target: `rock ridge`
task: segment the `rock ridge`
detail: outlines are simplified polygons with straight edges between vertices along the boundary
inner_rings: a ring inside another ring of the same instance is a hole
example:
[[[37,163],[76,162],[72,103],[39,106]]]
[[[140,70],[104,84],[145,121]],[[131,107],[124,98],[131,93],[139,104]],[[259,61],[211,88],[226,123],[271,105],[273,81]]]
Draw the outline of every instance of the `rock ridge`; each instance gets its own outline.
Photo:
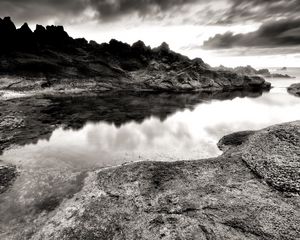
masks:
[[[197,91],[215,91],[249,89],[270,89],[270,83],[266,82],[262,77],[237,74],[233,71],[213,69],[200,58],[192,60],[171,50],[166,42],[156,48],[152,48],[139,41],[131,45],[113,39],[108,43],[99,44],[94,41],[87,42],[84,38],[74,39],[68,35],[62,26],[46,26],[36,25],[36,29],[32,31],[26,22],[21,28],[17,29],[9,17],[0,20],[0,32],[1,36],[0,43],[0,76],[2,76],[0,83],[0,89],[8,89],[17,91],[38,90],[49,88],[56,90],[73,89],[96,90],[100,91],[113,90],[156,91],[186,92]],[[18,81],[19,77],[23,81]]]

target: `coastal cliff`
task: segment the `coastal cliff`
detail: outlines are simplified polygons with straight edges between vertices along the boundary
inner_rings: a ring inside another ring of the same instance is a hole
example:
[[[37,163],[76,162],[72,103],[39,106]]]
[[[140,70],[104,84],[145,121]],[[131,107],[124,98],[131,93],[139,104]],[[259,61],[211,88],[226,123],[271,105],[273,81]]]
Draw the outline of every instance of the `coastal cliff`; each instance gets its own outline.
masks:
[[[191,59],[170,50],[169,46],[165,43],[156,48],[150,48],[140,41],[130,45],[113,39],[108,43],[98,44],[93,41],[88,42],[84,39],[72,39],[62,26],[50,26],[44,27],[38,24],[33,32],[26,23],[17,29],[9,17],[0,20],[0,31],[1,35],[0,44],[0,90],[13,90],[18,91],[52,89],[57,90],[75,89],[104,91],[109,90],[128,90],[173,91],[177,92],[190,91],[216,91],[245,89],[249,90],[270,89],[270,84],[261,77],[244,75],[227,70],[217,70],[204,63],[202,59]]]

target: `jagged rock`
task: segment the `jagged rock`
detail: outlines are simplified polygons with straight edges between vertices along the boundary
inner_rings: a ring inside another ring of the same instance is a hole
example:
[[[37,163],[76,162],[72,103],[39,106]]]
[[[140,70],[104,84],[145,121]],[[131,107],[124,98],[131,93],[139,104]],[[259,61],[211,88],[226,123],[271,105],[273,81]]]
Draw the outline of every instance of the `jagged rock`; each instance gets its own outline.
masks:
[[[16,33],[17,39],[17,43],[16,45],[17,49],[24,49],[28,50],[33,49],[36,45],[36,41],[34,35],[32,31],[29,27],[27,23],[24,23],[19,30],[18,28]]]
[[[2,20],[1,18],[0,23],[0,52],[6,52],[12,50],[16,45],[15,46],[16,36],[16,28],[14,24],[11,20],[10,17],[6,17]]]
[[[99,45],[96,41],[92,40],[90,40],[89,43],[91,46],[98,46]]]
[[[50,25],[52,26],[47,26],[46,29],[47,43],[50,44],[58,46],[64,47],[64,45],[68,43],[71,39],[67,33],[64,30],[63,26],[56,26]]]
[[[147,47],[141,40],[131,45],[113,39],[108,43],[101,44],[89,43],[84,39],[73,39],[65,32],[63,26],[44,26],[37,25],[33,33],[25,23],[20,29],[16,30],[19,37],[9,41],[11,48],[6,48],[4,44],[0,44],[0,49],[6,51],[5,55],[0,56],[0,62],[6,63],[0,65],[0,76],[28,77],[21,83],[27,87],[22,89],[20,84],[14,84],[10,86],[10,90],[34,90],[53,87],[67,88],[71,85],[84,89],[91,85],[93,90],[103,89],[104,84],[106,89],[168,91],[178,92],[183,91],[203,91],[246,89],[269,89],[271,85],[261,78],[254,76],[239,75],[230,71],[217,71],[206,64],[200,58],[192,60],[187,57],[172,51],[166,43],[162,43],[159,47],[153,49]],[[37,84],[42,81],[46,84]],[[70,80],[66,86],[67,80],[66,79]]]
[[[16,29],[16,28],[13,22],[12,22],[10,17],[6,17],[2,20],[1,18],[0,22],[0,26],[1,36],[2,34],[5,35],[11,35],[15,33]]]
[[[23,35],[31,35],[33,33],[31,29],[29,27],[27,23],[25,23],[20,27],[22,28],[18,29],[18,32]]]
[[[41,25],[36,25],[36,30],[35,28],[34,34],[37,40],[40,44],[45,43],[47,39],[47,32],[45,27]]]
[[[165,52],[166,53],[170,52],[170,48],[168,44],[165,42],[163,42],[160,46],[154,49],[154,51],[161,52]]]

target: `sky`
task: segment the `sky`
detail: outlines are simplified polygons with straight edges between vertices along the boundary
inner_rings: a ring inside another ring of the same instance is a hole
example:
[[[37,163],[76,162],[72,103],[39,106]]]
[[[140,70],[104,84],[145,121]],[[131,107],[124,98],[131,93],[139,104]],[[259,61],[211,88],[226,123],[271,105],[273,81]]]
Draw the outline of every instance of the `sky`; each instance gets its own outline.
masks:
[[[174,0],[38,0],[0,0],[0,17],[10,16],[18,26],[26,22],[34,29],[36,24],[48,25],[52,24],[64,26],[66,31],[73,37],[83,37],[89,40],[94,40],[99,43],[106,42],[113,38],[132,44],[140,39],[152,47],[155,47],[166,41],[172,50],[179,52],[192,58],[199,57],[212,66],[224,65],[230,67],[245,65],[251,65],[258,68],[263,67],[300,67],[300,0]]]

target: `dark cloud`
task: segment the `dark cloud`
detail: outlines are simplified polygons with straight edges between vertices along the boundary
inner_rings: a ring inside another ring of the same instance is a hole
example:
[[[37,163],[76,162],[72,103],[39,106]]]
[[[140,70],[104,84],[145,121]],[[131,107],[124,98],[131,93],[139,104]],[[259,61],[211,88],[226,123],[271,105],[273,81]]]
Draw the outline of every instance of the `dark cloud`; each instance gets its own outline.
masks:
[[[178,24],[199,24],[203,25],[216,24],[239,24],[246,21],[255,22],[264,22],[269,20],[282,19],[294,19],[298,17],[300,12],[300,0],[213,0],[209,1],[205,0],[0,0],[0,16],[10,16],[19,23],[26,21],[37,22],[43,22],[54,19],[63,24],[67,22],[73,22],[75,18],[81,21],[86,21],[88,17],[102,21],[113,21],[118,20],[122,17],[132,15],[136,15],[141,18],[161,20],[166,22],[164,16],[168,16]],[[85,10],[92,10],[92,16],[87,16]]]
[[[149,15],[155,15],[158,13],[165,12],[176,8],[180,11],[179,7],[189,4],[199,2],[196,0],[110,0],[112,1],[106,0],[90,0],[91,5],[97,12],[100,18],[105,19],[111,19],[129,14],[136,13],[142,17]]]
[[[92,9],[96,18],[106,21],[111,20],[115,20],[123,16],[131,14],[136,14],[141,17],[146,17],[151,15],[155,16],[161,13],[167,12],[171,10],[177,9],[180,14],[180,7],[193,3],[199,2],[199,0],[38,0],[40,1],[32,0],[0,0],[0,16],[10,16],[19,21],[35,21],[41,19],[60,19],[64,22],[69,20],[66,18],[77,17],[84,13],[85,10]]]
[[[77,14],[81,14],[86,7],[86,0],[33,0],[0,0],[0,17],[10,16],[18,23],[22,23],[25,21],[40,21],[47,20],[55,18],[63,19],[67,19]]]
[[[292,20],[283,20],[265,23],[256,31],[244,34],[235,34],[231,32],[228,32],[224,34],[218,34],[204,42],[202,47],[206,49],[225,49],[237,47],[267,48],[289,47],[298,46],[300,47],[300,18]]]
[[[216,23],[221,24],[226,24],[239,23],[242,21],[247,21],[262,22],[271,20],[287,18],[288,19],[293,19],[298,17],[300,12],[300,0],[229,0],[230,6],[216,22]]]

